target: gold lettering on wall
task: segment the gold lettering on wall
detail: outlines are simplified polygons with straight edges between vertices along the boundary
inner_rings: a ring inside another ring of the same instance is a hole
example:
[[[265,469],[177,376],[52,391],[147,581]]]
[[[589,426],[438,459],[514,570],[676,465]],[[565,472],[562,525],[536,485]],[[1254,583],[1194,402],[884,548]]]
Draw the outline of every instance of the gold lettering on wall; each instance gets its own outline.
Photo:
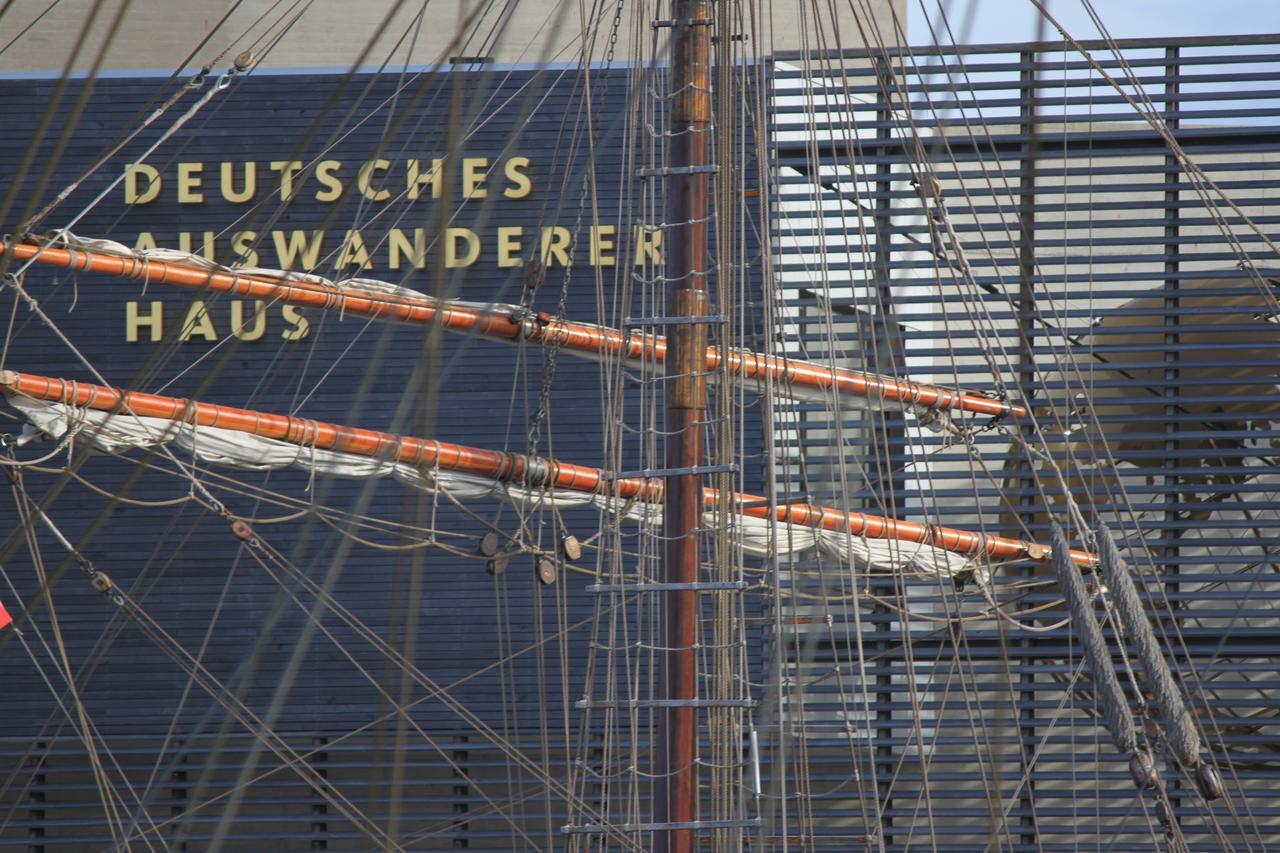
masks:
[[[282,269],[310,271],[317,266],[320,252],[324,239],[324,232],[318,229],[310,232],[296,230],[288,232],[273,231],[272,235],[279,265]]]
[[[253,231],[243,231],[235,234],[232,240],[232,250],[235,257],[233,265],[255,267],[260,265],[258,253],[256,249],[257,233]]]
[[[612,225],[595,225],[590,228],[590,264],[594,267],[611,267],[615,265],[616,260],[612,254],[614,247],[613,236],[616,232],[616,227]]]
[[[407,196],[411,200],[417,200],[420,196],[423,186],[431,187],[431,198],[439,198],[441,191],[440,173],[441,169],[441,159],[435,159],[424,169],[421,161],[414,159],[406,161]]]
[[[135,301],[126,302],[126,313],[125,322],[126,342],[135,343],[139,341],[139,328],[146,327],[149,331],[149,342],[158,342],[161,338],[163,327],[163,303],[157,299],[149,302],[150,310],[146,315],[139,312],[139,303]]]
[[[470,157],[462,159],[463,179],[463,197],[469,199],[487,198],[487,191],[484,187],[489,161],[486,157]]]
[[[125,203],[130,204],[146,204],[152,202],[159,196],[162,186],[162,181],[157,170],[148,164],[130,164],[125,167]],[[138,184],[139,177],[146,179],[146,187],[140,190]]]
[[[450,169],[448,176],[457,182],[463,199],[485,199],[501,185],[502,196],[510,201],[528,198],[533,191],[532,162],[528,156],[512,156],[500,161],[478,155],[473,157],[391,160],[381,157],[348,164],[338,160],[267,160],[267,167],[278,176],[279,198],[286,202],[294,199],[313,170],[317,188],[313,194],[316,201],[331,203],[345,198],[354,174],[354,189],[372,201],[388,201],[402,185],[409,200],[415,201],[425,197],[440,199],[445,169]],[[167,188],[181,204],[202,204],[207,200],[205,178],[218,181],[218,196],[234,205],[248,203],[256,196],[260,163],[252,161],[180,162],[163,169],[146,163],[126,164],[123,185],[126,204],[148,204],[161,199]]]
[[[220,191],[223,198],[231,203],[243,203],[251,201],[256,191],[257,164],[250,161],[242,164],[242,186],[240,190],[235,189],[234,163],[228,162],[221,163],[220,172]]]
[[[220,328],[229,329],[230,335],[242,342],[262,341],[270,330],[269,303],[263,300],[195,301],[184,306],[172,306],[183,311],[183,321],[176,334],[180,343],[216,343],[221,337]],[[131,300],[124,303],[125,339],[129,344],[145,340],[154,344],[164,337],[164,303],[158,299],[145,302]],[[280,338],[286,341],[301,341],[310,335],[310,323],[295,306],[281,305],[278,313],[286,324],[280,331]],[[229,316],[229,324],[222,326]]]
[[[530,156],[464,156],[463,152],[451,157],[330,159],[199,161],[125,165],[123,194],[127,204],[250,205],[278,192],[281,201],[308,204],[305,213],[288,208],[280,218],[283,228],[267,231],[139,231],[133,246],[139,252],[171,247],[228,265],[277,267],[302,272],[352,273],[426,270],[437,265],[450,270],[463,270],[483,263],[493,270],[517,270],[528,258],[540,258],[547,271],[585,264],[598,269],[627,265],[655,267],[662,264],[662,233],[657,227],[632,221],[577,226],[535,220],[539,213],[522,201],[531,198],[538,177]],[[228,334],[246,342],[274,337],[280,314],[272,307],[212,301],[204,313],[195,312],[177,328],[178,307],[170,308],[171,332],[184,341],[214,340]],[[363,231],[292,228],[319,220],[314,202],[336,205],[366,201],[396,203],[395,219],[370,219]],[[143,303],[132,304],[126,318],[126,340],[161,339],[160,304]],[[442,198],[445,181],[457,187],[447,221],[436,231],[432,200]],[[307,336],[309,323],[294,311],[281,335],[288,341]],[[519,212],[516,225],[504,223],[503,210]],[[165,212],[176,222],[182,218],[168,206]]]
[[[472,266],[478,258],[480,251],[480,239],[471,229],[456,227],[449,227],[446,232],[445,253],[445,268],[462,268]],[[466,244],[466,249],[460,254],[458,250],[459,239]]]
[[[389,233],[389,269],[396,270],[401,268],[402,255],[407,255],[410,263],[415,269],[424,269],[426,265],[426,251],[427,245],[425,228],[414,228],[411,243],[401,229],[392,229]]]
[[[567,267],[571,265],[569,250],[572,243],[572,235],[568,228],[560,226],[542,227],[541,246],[541,257],[544,267],[549,268],[557,265]]]
[[[390,190],[383,188],[375,188],[373,184],[375,171],[381,172],[391,168],[391,163],[383,158],[365,162],[361,167],[357,175],[357,185],[363,195],[367,198],[374,201],[384,201],[390,198],[392,194]]]
[[[338,257],[334,265],[336,269],[342,270],[350,266],[357,266],[363,269],[373,269],[373,264],[363,238],[359,230],[348,230]]]
[[[531,229],[518,225],[498,225],[487,233],[460,226],[450,226],[441,237],[424,228],[392,228],[367,235],[358,229],[342,232],[340,243],[324,230],[274,230],[270,232],[241,231],[225,236],[213,231],[180,231],[176,235],[147,231],[139,232],[133,244],[136,251],[149,251],[162,245],[224,264],[247,266],[268,266],[304,272],[315,272],[323,261],[336,269],[386,270],[427,269],[429,257],[441,257],[447,269],[471,268],[485,256],[496,269],[517,268],[535,236]],[[537,250],[547,268],[564,268],[584,262],[595,268],[608,268],[624,262],[619,225],[599,224],[584,228],[576,238],[571,228],[561,225],[543,226],[536,231]],[[661,231],[652,225],[632,226],[632,243],[627,252],[636,266],[662,264]]]
[[[197,204],[204,202],[204,195],[201,190],[203,178],[202,176],[204,164],[199,162],[179,162],[177,166],[177,199],[180,204]]]
[[[189,306],[183,321],[178,340],[185,342],[197,336],[206,341],[214,341],[218,339],[217,332],[203,300],[195,300]]]
[[[302,161],[292,160],[290,161],[273,161],[269,164],[271,169],[280,173],[280,196],[282,201],[289,201],[294,195],[293,181],[294,175],[304,167]]]
[[[635,248],[634,257],[634,266],[643,266],[649,261],[655,266],[662,264],[661,249],[662,232],[658,227],[649,225],[636,225],[634,229],[634,236],[633,240]]]
[[[291,326],[281,331],[281,339],[288,341],[299,341],[309,336],[310,324],[297,307],[285,304],[282,308],[282,316]]]
[[[329,202],[342,198],[343,186],[339,176],[342,165],[340,161],[332,160],[322,160],[317,164],[315,173],[317,181],[325,188],[316,192],[315,197],[316,201]]]
[[[499,268],[506,268],[519,266],[521,262],[523,228],[519,226],[502,226],[497,229],[497,263]]]
[[[509,158],[506,162],[504,168],[504,174],[512,184],[504,190],[504,197],[511,199],[521,199],[527,197],[532,192],[532,183],[526,172],[530,165],[530,159],[522,156]]]
[[[247,325],[244,319],[244,302],[240,300],[234,300],[231,304],[230,314],[232,334],[241,341],[250,342],[259,340],[265,335],[267,327],[266,310],[266,302],[261,300],[254,300],[252,326]]]

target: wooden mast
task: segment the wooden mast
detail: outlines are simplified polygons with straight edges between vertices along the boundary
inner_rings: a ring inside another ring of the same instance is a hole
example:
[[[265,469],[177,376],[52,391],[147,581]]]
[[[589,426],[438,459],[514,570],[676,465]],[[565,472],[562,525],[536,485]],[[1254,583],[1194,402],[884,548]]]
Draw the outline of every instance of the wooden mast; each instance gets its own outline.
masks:
[[[666,175],[666,311],[669,324],[664,395],[666,436],[663,541],[664,582],[674,587],[665,592],[663,669],[659,684],[656,786],[653,817],[655,849],[661,853],[693,853],[699,797],[697,766],[697,660],[695,649],[699,616],[698,570],[701,562],[702,474],[703,425],[706,421],[706,371],[707,327],[710,311],[707,283],[709,264],[711,85],[710,69],[712,9],[709,0],[674,0],[673,5]]]

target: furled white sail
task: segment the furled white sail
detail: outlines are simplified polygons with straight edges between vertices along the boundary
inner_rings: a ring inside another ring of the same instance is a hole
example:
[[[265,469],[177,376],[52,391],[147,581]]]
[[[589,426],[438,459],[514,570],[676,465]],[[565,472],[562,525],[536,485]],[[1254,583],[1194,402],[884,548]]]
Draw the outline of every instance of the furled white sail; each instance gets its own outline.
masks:
[[[530,508],[553,506],[564,508],[587,506],[651,526],[661,525],[663,508],[657,504],[583,492],[536,489],[466,474],[289,443],[237,431],[127,413],[112,413],[37,400],[18,393],[9,393],[7,401],[43,434],[113,455],[167,443],[199,462],[255,471],[295,468],[321,475],[353,478],[392,477],[411,488],[447,494],[463,502],[490,497]],[[919,543],[871,538],[735,514],[734,532],[745,553],[761,556],[773,553],[795,555],[816,548],[837,558],[856,570],[904,570],[927,578],[948,578],[970,569],[981,584],[988,578],[986,567],[969,557]]]

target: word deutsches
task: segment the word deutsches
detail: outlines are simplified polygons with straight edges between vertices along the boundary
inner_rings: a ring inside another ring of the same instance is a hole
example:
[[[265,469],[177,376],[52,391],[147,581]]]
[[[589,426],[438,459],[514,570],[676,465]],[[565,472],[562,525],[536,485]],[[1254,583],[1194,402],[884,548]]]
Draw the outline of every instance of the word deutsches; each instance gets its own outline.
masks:
[[[379,158],[354,165],[327,158],[310,164],[300,160],[269,161],[179,162],[167,174],[144,162],[125,166],[124,187],[125,203],[142,206],[163,199],[168,191],[179,204],[198,205],[216,197],[233,204],[249,204],[259,197],[259,187],[272,191],[285,203],[305,196],[322,203],[334,203],[355,192],[372,202],[387,202],[400,196],[414,202],[420,198],[441,198],[447,192],[461,199],[486,199],[491,194],[509,200],[525,199],[533,192],[530,158],[517,155],[498,162],[486,157],[467,157],[454,159],[457,168],[446,171],[445,161],[412,159],[394,162]]]

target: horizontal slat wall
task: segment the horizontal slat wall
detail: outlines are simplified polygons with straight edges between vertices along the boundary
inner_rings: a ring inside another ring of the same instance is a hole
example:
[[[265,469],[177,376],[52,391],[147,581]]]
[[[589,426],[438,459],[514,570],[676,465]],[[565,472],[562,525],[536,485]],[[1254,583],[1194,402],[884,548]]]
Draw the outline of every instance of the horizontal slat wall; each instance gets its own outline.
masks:
[[[364,849],[372,843],[315,788],[287,769],[277,768],[244,786],[239,775],[253,741],[237,733],[219,745],[209,738],[194,739],[168,751],[160,740],[115,738],[113,757],[138,796],[147,793],[147,811],[136,811],[137,803],[127,798],[121,809],[136,822],[130,846],[145,849],[208,849],[216,834],[226,833],[223,849]],[[419,741],[405,747],[406,784],[400,803],[400,836],[406,849],[429,850],[458,848],[501,850],[556,847],[567,813],[559,806],[544,814],[543,782],[513,768],[509,757],[464,729],[434,731],[439,750]],[[0,757],[30,770],[6,814],[0,842],[17,849],[109,849],[114,839],[102,819],[98,789],[77,741],[56,740],[6,745]],[[284,736],[330,786],[381,826],[387,826],[390,815],[388,744],[370,735],[318,731]],[[566,777],[570,763],[562,743],[551,747],[542,766],[555,776]],[[512,744],[526,753],[542,755],[543,746],[536,740]],[[227,805],[241,786],[244,804],[229,819]]]
[[[595,68],[590,75],[593,127],[581,107],[588,77],[576,71],[495,69],[400,76],[289,75],[239,78],[150,159],[164,182],[157,199],[130,205],[119,186],[79,222],[78,232],[134,245],[147,232],[162,247],[199,246],[212,231],[218,259],[230,262],[233,233],[253,230],[262,266],[280,265],[279,244],[324,230],[314,270],[325,275],[363,275],[474,301],[520,302],[578,320],[614,324],[639,312],[601,296],[596,284],[645,269],[633,263],[632,173],[625,163],[630,90],[626,70]],[[577,729],[595,597],[585,591],[599,551],[589,544],[574,571],[561,560],[555,585],[536,580],[536,555],[555,554],[562,532],[588,540],[601,528],[598,512],[518,514],[490,499],[462,508],[394,484],[221,470],[200,476],[233,513],[257,519],[256,533],[318,583],[333,576],[332,596],[385,640],[402,648],[405,619],[415,618],[414,662],[465,709],[569,783],[565,763],[546,757],[538,732],[561,744]],[[563,356],[546,372],[543,351],[450,336],[433,345],[427,331],[308,311],[309,333],[296,341],[282,336],[298,326],[273,305],[259,340],[234,340],[229,301],[206,297],[217,340],[176,340],[180,323],[200,293],[31,268],[24,285],[80,352],[111,384],[526,453],[530,426],[547,390],[537,452],[597,466],[605,461],[601,371],[597,364]],[[406,689],[396,668],[331,612],[302,655],[310,595],[293,600],[243,549],[224,519],[188,500],[192,487],[181,478],[117,459],[73,456],[83,482],[27,469],[26,487],[73,542],[246,704],[299,746],[372,725],[370,737],[328,753],[385,827],[398,725],[388,699]],[[118,749],[134,784],[156,766],[163,795],[152,816],[168,817],[171,750],[186,756],[189,795],[207,766],[224,785],[249,755],[241,727],[104,599],[72,563],[53,594],[72,667],[101,748]],[[10,631],[1,641],[0,846],[70,849],[82,835],[104,846],[107,827],[88,774],[87,756],[40,672],[59,685],[48,613],[41,608],[23,628],[34,662]],[[82,83],[74,82],[43,137],[36,134],[58,84],[52,79],[0,80],[7,118],[0,129],[0,171],[22,205],[43,202],[75,179],[175,85],[155,78],[100,79],[76,123],[71,112]],[[306,782],[279,774],[249,790],[227,840],[241,849],[306,849],[314,842],[345,850],[360,846],[349,823],[312,817]],[[476,793],[456,796],[446,763],[409,727],[401,828],[445,820]],[[5,353],[5,367],[92,381],[79,357],[23,309]],[[471,229],[482,242],[475,263],[449,266],[437,241],[420,270],[405,258],[393,269],[387,232],[423,229],[434,238],[445,227]],[[484,777],[498,783],[495,798],[516,801],[522,827],[548,848],[544,791],[487,752]],[[19,592],[0,584],[0,599],[16,617],[40,586],[7,488],[4,567]],[[64,223],[156,139],[172,113],[141,134],[46,220],[43,228]],[[411,686],[412,720],[450,752],[469,725],[457,710]],[[68,778],[66,790],[49,787],[42,817],[22,788],[35,772],[18,759],[34,741],[54,749],[47,762]],[[410,200],[409,161],[429,165],[450,152],[454,204],[445,212],[428,183]],[[559,226],[577,240],[576,266],[536,269],[541,230]],[[285,204],[277,162],[329,160],[342,192],[331,198],[319,177],[299,175]],[[593,268],[586,249],[594,212],[616,231],[617,264]],[[445,842],[500,850],[523,845],[477,819]],[[127,340],[130,301],[142,315],[163,303],[165,341]],[[492,577],[475,549],[492,528],[512,558],[506,572]],[[343,235],[360,227],[371,263],[334,269]],[[488,158],[487,195],[463,200],[464,158]],[[221,163],[240,192],[247,164],[256,164],[256,189],[245,202],[223,198]],[[351,512],[410,526],[356,531],[374,546],[345,538],[350,519]],[[499,260],[499,228],[524,228],[514,265]],[[54,574],[66,552],[42,531],[39,551]],[[203,813],[186,826],[193,850],[206,847],[209,816]],[[527,157],[528,194],[506,169],[515,157]],[[43,187],[40,171],[59,139],[66,149]],[[179,199],[179,163],[203,181]],[[378,157],[392,165],[372,170],[367,194],[361,187],[361,166]],[[338,514],[289,518],[314,505]],[[41,457],[55,446],[38,442],[21,452]],[[278,692],[291,664],[298,668],[289,692]],[[220,752],[209,745],[224,730],[233,740]],[[29,151],[39,156],[25,175],[18,168]],[[285,495],[285,505],[265,500],[263,488]],[[599,179],[591,195],[582,186],[588,173]],[[175,109],[186,110],[198,95],[188,92]],[[280,763],[264,752],[259,770]]]
[[[1168,146],[1082,56],[1062,43],[780,59],[773,91],[776,287],[784,312],[780,333],[792,353],[1017,396],[1032,404],[1039,427],[1021,434],[1041,450],[1029,467],[1003,429],[977,422],[965,437],[930,431],[914,419],[800,405],[782,411],[775,431],[780,487],[863,509],[1047,540],[1049,521],[1068,524],[1064,485],[1089,523],[1103,518],[1121,532],[1155,602],[1151,614],[1227,783],[1227,797],[1206,808],[1186,775],[1160,761],[1180,831],[1193,849],[1280,845],[1274,707],[1280,686],[1280,590],[1272,555],[1280,535],[1272,457],[1280,405],[1275,290],[1276,199],[1280,198],[1280,37],[1127,42],[1123,51],[1136,83],[1103,44],[1086,48],[1131,98],[1141,91],[1189,157],[1236,206],[1197,186]],[[1137,794],[1104,726],[1073,628],[1044,631],[1064,617],[1056,584],[1044,571],[1016,565],[995,568],[992,593],[1033,631],[974,617],[988,607],[976,584],[919,578],[865,578],[846,567],[811,561],[792,566],[794,627],[776,636],[790,683],[809,685],[787,705],[774,773],[775,820],[818,835],[865,834],[896,850],[937,842],[951,849],[1163,849],[1153,798]]]

